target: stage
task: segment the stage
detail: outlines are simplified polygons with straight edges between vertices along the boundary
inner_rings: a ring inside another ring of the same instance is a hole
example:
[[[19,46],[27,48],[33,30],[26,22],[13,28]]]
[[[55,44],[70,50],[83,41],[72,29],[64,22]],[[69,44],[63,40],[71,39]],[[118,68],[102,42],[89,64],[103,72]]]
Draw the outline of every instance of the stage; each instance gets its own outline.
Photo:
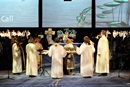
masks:
[[[61,79],[52,79],[50,75],[51,73],[51,58],[46,54],[45,56],[43,53],[42,58],[42,64],[43,68],[48,72],[42,73],[42,70],[40,71],[37,77],[30,77],[25,75],[25,72],[19,75],[13,75],[10,68],[9,73],[9,79],[8,76],[8,70],[0,70],[0,87],[130,87],[130,70],[122,70],[115,68],[117,69],[110,69],[110,73],[106,76],[98,76],[98,74],[94,72],[94,74],[92,78],[84,78],[80,76],[80,55],[74,54],[76,68],[73,71],[73,75],[63,75],[65,76]]]
[[[5,71],[1,70],[0,73],[0,87],[130,87],[130,83],[129,85],[130,80],[129,79],[130,75],[130,71],[125,71],[125,70],[120,72],[120,73],[118,73],[119,71],[118,70],[114,70],[109,73],[108,76],[98,76],[95,72],[94,75],[92,78],[85,78],[81,77],[79,72],[78,65],[77,66],[77,67],[73,72],[74,75],[63,75],[65,76],[61,79],[53,79],[49,76],[50,74],[50,64],[46,64],[44,68],[48,72],[42,73],[42,71],[40,71],[38,76],[36,77],[29,77],[25,75],[25,72],[21,73],[23,74],[17,75],[12,75],[11,70],[9,70],[9,80],[8,77],[8,72],[6,69]],[[119,74],[120,76],[120,77],[118,76]]]

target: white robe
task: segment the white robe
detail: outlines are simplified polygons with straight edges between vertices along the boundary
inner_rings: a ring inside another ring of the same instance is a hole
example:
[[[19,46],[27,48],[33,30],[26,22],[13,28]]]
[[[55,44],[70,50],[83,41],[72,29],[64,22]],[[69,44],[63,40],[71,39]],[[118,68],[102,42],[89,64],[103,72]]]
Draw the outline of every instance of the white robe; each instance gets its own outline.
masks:
[[[77,46],[76,50],[77,54],[81,55],[80,58],[80,72],[81,76],[85,77],[92,76],[93,76],[93,69],[94,71],[93,66],[93,54],[95,51],[95,49],[93,45],[87,45],[87,44],[83,42],[80,47],[79,49]]]
[[[103,36],[99,39],[97,49],[97,54],[96,67],[96,73],[109,73],[109,46],[108,39],[104,36]],[[101,56],[98,55],[99,53],[100,55]]]
[[[34,76],[38,75],[37,59],[38,53],[39,52],[37,52],[35,44],[31,43],[27,44],[26,47],[27,58],[26,65],[26,75],[36,75]]]
[[[48,53],[49,56],[52,57],[52,61],[51,70],[51,77],[54,78],[62,78],[63,76],[63,57],[65,57],[67,53],[64,48],[64,47],[56,43],[57,44],[55,44],[51,46],[50,47]]]
[[[15,42],[12,46],[12,50],[13,58],[13,62],[12,73],[21,73],[22,71],[22,58],[21,51],[17,44]]]

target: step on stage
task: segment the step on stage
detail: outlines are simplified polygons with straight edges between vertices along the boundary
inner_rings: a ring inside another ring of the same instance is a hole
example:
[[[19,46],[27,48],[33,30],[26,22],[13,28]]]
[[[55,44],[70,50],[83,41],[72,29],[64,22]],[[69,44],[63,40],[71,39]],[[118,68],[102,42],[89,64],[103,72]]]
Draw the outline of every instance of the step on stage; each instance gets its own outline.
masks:
[[[65,76],[61,79],[53,79],[46,73],[44,73],[46,74],[41,76],[40,74],[36,77],[29,77],[24,74],[26,73],[23,73],[19,75],[12,75],[11,70],[10,73],[10,78],[14,78],[12,79],[8,79],[7,76],[8,76],[7,71],[0,71],[0,87],[130,87],[130,82],[129,84],[130,80],[129,79],[130,75],[130,71],[124,71],[120,72],[120,76],[124,78],[122,78],[118,77],[118,70],[111,71],[111,73],[110,73],[106,76],[98,76],[98,75],[94,73],[94,76],[91,78],[85,78],[81,77],[78,71],[76,70],[72,73],[74,73],[73,77],[72,75],[63,75]],[[50,72],[50,67],[45,67],[45,68],[48,72],[49,74]]]

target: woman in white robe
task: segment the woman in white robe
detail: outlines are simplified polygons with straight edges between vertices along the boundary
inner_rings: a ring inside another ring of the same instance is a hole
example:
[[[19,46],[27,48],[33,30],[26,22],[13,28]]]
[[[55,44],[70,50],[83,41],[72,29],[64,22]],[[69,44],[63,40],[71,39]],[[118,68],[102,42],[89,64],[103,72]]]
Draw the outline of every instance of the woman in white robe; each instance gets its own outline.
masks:
[[[20,74],[22,71],[22,57],[20,48],[18,44],[19,44],[17,38],[15,37],[16,38],[12,39],[13,44],[12,47],[12,57],[13,55],[12,59],[13,58],[12,71],[13,74]]]
[[[57,43],[53,44],[55,45],[50,46],[48,53],[49,56],[52,57],[51,70],[51,77],[54,78],[63,78],[63,59],[66,55],[67,53],[64,48],[64,47]],[[57,41],[55,42],[58,42],[58,38]]]
[[[93,66],[93,54],[95,51],[95,49],[93,43],[92,45],[88,36],[86,36],[84,37],[84,41],[81,45],[80,48],[76,47],[76,50],[77,54],[81,55],[80,58],[80,73],[82,77],[92,77],[93,75],[93,69],[94,71]]]
[[[98,42],[97,51],[96,67],[96,73],[101,74],[106,76],[107,74],[108,72],[109,74],[109,59],[110,61],[109,56],[109,44],[108,40],[105,35],[106,33],[105,29],[104,31],[103,29],[101,32],[101,37]]]
[[[38,71],[37,60],[38,53],[36,47],[34,43],[34,38],[30,38],[28,42],[29,42],[26,46],[27,59],[26,62],[26,75],[29,75],[30,77],[34,77],[38,75]]]

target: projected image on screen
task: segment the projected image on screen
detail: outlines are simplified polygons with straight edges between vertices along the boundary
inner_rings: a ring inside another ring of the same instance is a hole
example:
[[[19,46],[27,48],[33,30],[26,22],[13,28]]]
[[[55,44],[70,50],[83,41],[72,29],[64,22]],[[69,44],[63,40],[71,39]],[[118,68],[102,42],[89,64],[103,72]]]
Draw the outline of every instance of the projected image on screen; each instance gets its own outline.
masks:
[[[38,0],[0,0],[0,27],[38,27]]]
[[[96,7],[95,5],[96,9],[96,27],[115,27],[113,28],[118,27],[129,27],[130,25],[130,9],[129,11],[130,7],[130,1],[128,0],[105,0],[99,1],[101,0],[96,0]]]
[[[42,8],[43,12],[42,17],[43,15],[42,19],[43,17],[42,22],[43,20],[42,25],[44,27],[91,27],[91,10],[92,12],[91,6],[92,0],[73,0],[69,1],[59,0],[42,0]]]

